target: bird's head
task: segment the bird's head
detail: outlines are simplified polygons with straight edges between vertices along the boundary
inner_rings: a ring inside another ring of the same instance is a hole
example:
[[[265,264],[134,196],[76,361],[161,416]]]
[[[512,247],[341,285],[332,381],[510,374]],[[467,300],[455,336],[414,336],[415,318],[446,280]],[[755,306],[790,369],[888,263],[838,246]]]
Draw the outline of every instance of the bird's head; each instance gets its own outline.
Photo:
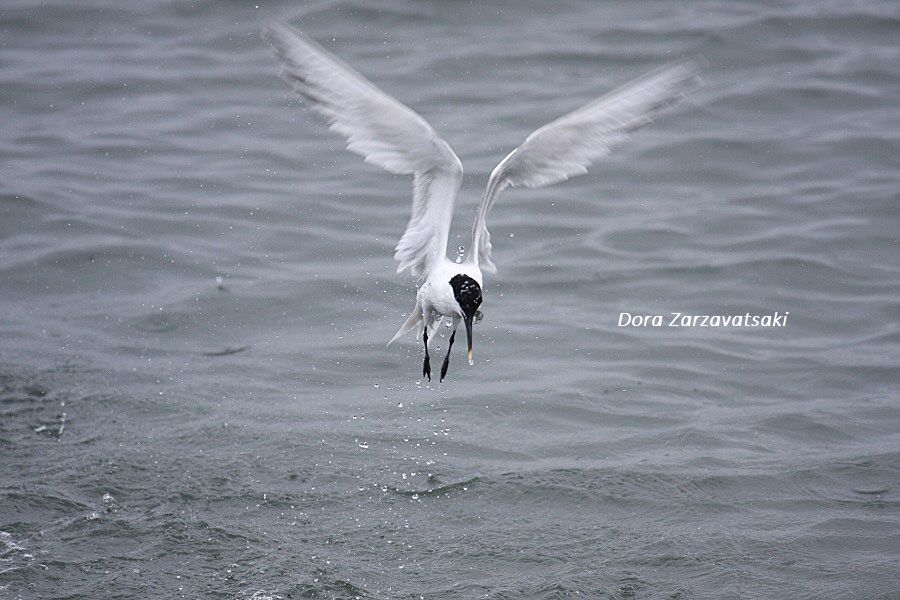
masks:
[[[466,329],[467,337],[467,358],[471,365],[473,361],[473,320],[481,317],[478,309],[482,302],[482,293],[480,284],[469,276],[464,274],[456,274],[449,282],[461,311]]]

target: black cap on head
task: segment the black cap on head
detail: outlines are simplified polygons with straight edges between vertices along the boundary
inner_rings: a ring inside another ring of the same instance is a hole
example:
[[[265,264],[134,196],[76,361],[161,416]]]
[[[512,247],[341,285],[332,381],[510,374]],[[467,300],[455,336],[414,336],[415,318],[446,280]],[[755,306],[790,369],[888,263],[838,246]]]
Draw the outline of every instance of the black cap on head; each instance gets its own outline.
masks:
[[[464,315],[468,317],[474,314],[482,302],[481,286],[475,280],[467,275],[461,274],[457,274],[449,281],[454,293],[455,298],[462,310]]]

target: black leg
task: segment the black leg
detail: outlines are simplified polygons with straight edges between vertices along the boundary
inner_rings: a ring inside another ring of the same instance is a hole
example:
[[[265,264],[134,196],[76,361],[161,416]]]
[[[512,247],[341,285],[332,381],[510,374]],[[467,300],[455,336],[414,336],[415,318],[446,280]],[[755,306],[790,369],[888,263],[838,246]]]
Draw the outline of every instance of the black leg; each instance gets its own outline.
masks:
[[[423,340],[425,347],[425,354],[423,368],[423,377],[427,377],[430,382],[431,380],[431,374],[430,361],[428,349],[428,339],[427,324],[424,325],[423,332]]]
[[[442,381],[446,375],[449,366],[450,352],[455,339],[456,330],[454,329],[449,340],[447,352],[441,370],[440,381]]]

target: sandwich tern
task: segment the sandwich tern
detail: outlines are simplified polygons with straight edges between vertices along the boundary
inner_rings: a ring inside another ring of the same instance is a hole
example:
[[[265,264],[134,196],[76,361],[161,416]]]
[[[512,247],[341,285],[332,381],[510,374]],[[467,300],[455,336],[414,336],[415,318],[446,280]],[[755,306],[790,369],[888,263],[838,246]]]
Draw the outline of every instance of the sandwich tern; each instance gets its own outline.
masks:
[[[473,324],[480,315],[479,308],[482,302],[483,272],[497,272],[491,257],[492,243],[486,220],[496,196],[508,186],[543,187],[586,173],[589,166],[682,97],[697,81],[698,61],[686,60],[665,66],[620,87],[534,131],[492,171],[474,220],[471,245],[461,263],[446,258],[450,225],[463,174],[462,164],[454,152],[421,116],[381,90],[321,46],[283,23],[271,22],[261,32],[281,64],[280,76],[339,134],[348,140],[348,149],[393,174],[413,174],[413,195],[410,221],[396,247],[397,273],[408,268],[420,284],[412,312],[388,345],[415,328],[424,346],[423,376],[431,380],[429,344],[444,317],[452,319],[448,349],[441,368],[441,382],[446,375],[457,328],[462,321],[466,329],[468,363],[473,363]]]

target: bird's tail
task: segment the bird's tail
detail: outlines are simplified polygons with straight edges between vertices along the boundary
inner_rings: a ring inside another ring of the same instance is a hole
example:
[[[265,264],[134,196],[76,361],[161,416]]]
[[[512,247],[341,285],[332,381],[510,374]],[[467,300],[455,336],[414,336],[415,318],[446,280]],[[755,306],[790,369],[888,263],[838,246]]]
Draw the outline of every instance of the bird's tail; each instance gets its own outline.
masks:
[[[423,318],[421,308],[418,301],[414,309],[409,317],[392,339],[388,342],[387,346],[389,346],[418,324]]]

